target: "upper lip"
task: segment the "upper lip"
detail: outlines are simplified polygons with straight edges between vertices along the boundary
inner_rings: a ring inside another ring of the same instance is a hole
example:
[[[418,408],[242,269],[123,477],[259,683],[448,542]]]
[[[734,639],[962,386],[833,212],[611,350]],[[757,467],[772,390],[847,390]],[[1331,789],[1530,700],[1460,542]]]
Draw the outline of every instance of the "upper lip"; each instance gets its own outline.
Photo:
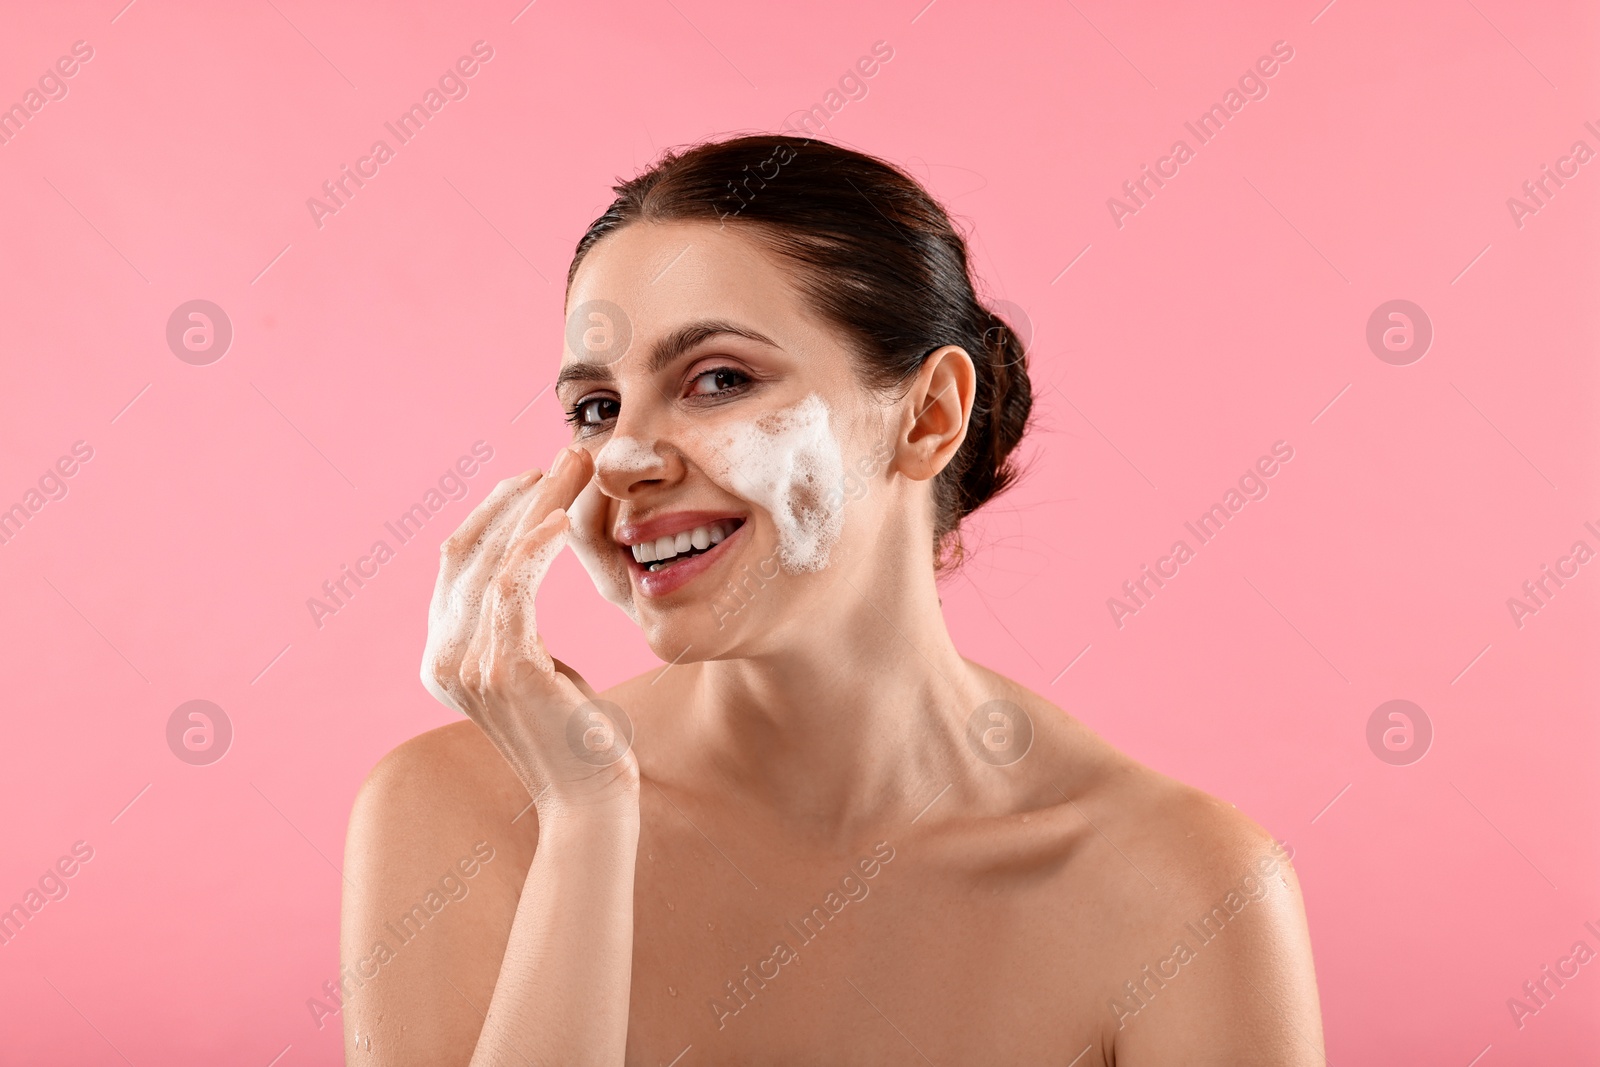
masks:
[[[619,523],[613,537],[618,543],[629,547],[665,536],[670,536],[721,521],[742,521],[744,516],[735,512],[700,510],[674,512],[655,516],[644,521]]]

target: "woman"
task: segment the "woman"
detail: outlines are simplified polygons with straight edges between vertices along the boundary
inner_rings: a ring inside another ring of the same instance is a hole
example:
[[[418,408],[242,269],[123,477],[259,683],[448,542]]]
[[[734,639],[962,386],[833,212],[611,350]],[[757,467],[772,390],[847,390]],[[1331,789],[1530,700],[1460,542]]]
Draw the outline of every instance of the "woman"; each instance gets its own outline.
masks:
[[[694,147],[627,183],[579,243],[568,277],[569,340],[555,388],[575,438],[548,469],[501,482],[444,546],[422,675],[432,693],[470,718],[403,743],[371,772],[350,818],[342,944],[348,1060],[386,1064],[1041,1063],[1100,1065],[1323,1063],[1315,978],[1298,884],[1277,841],[1229,806],[1134,763],[1040,696],[960,655],[943,624],[935,577],[960,561],[960,521],[1009,484],[1032,401],[1021,342],[975,295],[964,240],[919,184],[888,164],[824,142],[759,135]],[[666,666],[597,695],[575,670],[550,657],[534,624],[533,594],[562,546],[577,550],[601,592],[629,613]]]

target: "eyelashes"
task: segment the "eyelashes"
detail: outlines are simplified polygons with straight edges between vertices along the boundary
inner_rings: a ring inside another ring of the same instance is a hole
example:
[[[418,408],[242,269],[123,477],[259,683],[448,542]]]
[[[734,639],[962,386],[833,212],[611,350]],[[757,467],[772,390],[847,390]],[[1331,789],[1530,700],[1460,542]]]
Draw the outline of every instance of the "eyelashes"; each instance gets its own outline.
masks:
[[[743,391],[752,381],[750,374],[731,366],[716,366],[701,371],[691,377],[685,399],[693,401],[702,400],[722,400]],[[620,410],[620,400],[607,394],[583,397],[565,411],[565,421],[575,427],[579,434],[596,432],[608,422],[615,419]],[[714,388],[700,391],[696,385],[708,379]]]
[[[592,421],[589,417],[590,413],[599,405],[609,403],[613,408],[620,407],[619,403],[614,398],[606,397],[592,397],[582,399],[565,412],[565,421],[581,429],[600,425],[605,421],[603,416],[597,421]],[[611,418],[615,418],[615,412],[612,412]]]
[[[750,381],[750,376],[732,367],[722,366],[707,369],[690,378],[691,396],[718,396],[727,394]],[[705,393],[694,391],[692,387],[705,378],[711,378],[715,383],[727,378],[738,379],[730,385]]]

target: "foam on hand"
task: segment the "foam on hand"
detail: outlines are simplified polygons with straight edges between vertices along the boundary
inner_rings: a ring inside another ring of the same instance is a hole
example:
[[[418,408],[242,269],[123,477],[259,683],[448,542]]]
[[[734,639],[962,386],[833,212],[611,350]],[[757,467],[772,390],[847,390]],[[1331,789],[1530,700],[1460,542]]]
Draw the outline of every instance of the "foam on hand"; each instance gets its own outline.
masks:
[[[501,509],[470,554],[448,559],[429,609],[428,639],[424,654],[423,682],[428,691],[442,702],[466,714],[467,710],[434,674],[437,664],[457,665],[464,661],[475,633],[485,620],[486,589],[482,585],[462,580],[478,560],[484,558],[499,559],[506,550],[527,501],[525,486]],[[528,593],[528,626],[533,633],[532,593]],[[491,625],[501,625],[497,620],[489,620]],[[558,552],[561,542],[559,538],[555,546]]]
[[[553,671],[555,665],[539,639],[535,609],[535,598],[547,572],[556,557],[569,540],[569,528],[550,535],[516,565],[512,595],[496,598],[494,616],[490,621],[497,637],[503,639],[515,636],[517,653],[543,672]],[[493,652],[494,644],[485,646],[481,668],[487,678],[490,665],[486,660]],[[551,520],[548,516],[542,526]]]

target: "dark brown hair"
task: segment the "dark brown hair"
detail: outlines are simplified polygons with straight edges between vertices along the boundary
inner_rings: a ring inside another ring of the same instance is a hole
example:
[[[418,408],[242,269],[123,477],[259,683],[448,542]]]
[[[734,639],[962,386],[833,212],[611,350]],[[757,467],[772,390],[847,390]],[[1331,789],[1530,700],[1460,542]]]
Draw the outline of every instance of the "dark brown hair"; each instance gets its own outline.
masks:
[[[797,285],[818,312],[848,338],[856,352],[859,374],[869,387],[886,392],[905,385],[931,353],[944,345],[960,345],[972,358],[977,372],[975,396],[965,441],[934,482],[936,565],[942,569],[960,562],[963,552],[957,529],[962,519],[1013,483],[1019,473],[1011,454],[1026,431],[1033,402],[1023,343],[1008,323],[977,299],[965,241],[942,208],[911,175],[882,160],[826,142],[782,135],[754,134],[667,152],[646,172],[614,186],[617,198],[579,240],[568,274],[568,290],[583,259],[599,240],[632,222],[711,221],[748,227],[751,236],[798,267]]]

